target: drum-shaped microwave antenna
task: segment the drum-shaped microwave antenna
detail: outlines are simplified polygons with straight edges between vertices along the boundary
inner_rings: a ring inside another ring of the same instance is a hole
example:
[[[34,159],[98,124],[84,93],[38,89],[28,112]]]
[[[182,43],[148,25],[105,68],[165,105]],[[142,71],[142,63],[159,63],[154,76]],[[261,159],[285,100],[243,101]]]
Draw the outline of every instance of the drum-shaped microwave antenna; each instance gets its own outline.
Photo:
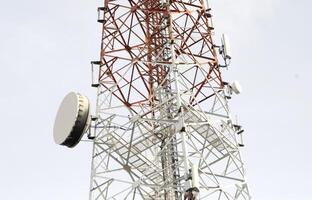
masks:
[[[84,133],[89,126],[90,117],[89,112],[90,108],[89,101],[87,97],[78,93],[72,92],[66,95],[61,104],[58,110],[55,121],[54,126],[53,132],[54,138],[55,143],[69,147],[73,147],[79,143]]]
[[[242,92],[242,88],[241,84],[237,81],[235,80],[230,86],[232,90],[235,94],[240,94]]]

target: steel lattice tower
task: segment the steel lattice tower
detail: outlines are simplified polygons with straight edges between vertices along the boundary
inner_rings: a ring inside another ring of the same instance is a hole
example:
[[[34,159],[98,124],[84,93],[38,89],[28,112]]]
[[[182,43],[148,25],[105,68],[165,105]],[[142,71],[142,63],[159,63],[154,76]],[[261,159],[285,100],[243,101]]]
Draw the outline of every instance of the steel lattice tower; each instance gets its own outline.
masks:
[[[251,199],[245,179],[245,172],[239,149],[241,145],[240,140],[241,127],[233,122],[230,116],[228,102],[230,86],[222,80],[218,58],[220,48],[212,40],[213,28],[208,0],[105,0],[103,7],[98,8],[99,18],[102,28],[100,59],[92,62],[92,69],[99,72],[92,85],[97,88],[96,116],[91,117],[94,125],[90,135],[94,135],[91,176],[90,200],[141,200],[174,200],[195,199],[189,193],[200,191],[196,199],[213,200],[232,200]]]

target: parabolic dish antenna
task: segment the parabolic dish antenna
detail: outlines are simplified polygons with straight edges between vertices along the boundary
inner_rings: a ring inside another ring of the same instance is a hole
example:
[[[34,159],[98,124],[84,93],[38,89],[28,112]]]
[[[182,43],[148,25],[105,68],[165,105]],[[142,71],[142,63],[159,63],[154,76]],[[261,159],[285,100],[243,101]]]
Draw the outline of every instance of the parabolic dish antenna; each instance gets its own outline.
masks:
[[[55,120],[53,131],[54,139],[55,143],[69,147],[73,147],[78,144],[89,125],[90,118],[89,113],[90,108],[89,101],[87,97],[78,93],[72,92],[66,95],[61,104],[58,110]]]

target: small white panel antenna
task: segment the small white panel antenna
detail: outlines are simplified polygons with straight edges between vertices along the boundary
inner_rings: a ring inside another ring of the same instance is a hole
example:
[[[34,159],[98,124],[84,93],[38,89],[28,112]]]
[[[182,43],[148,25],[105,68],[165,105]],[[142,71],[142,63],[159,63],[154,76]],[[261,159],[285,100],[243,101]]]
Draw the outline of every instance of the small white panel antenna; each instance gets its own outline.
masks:
[[[242,87],[240,83],[236,80],[230,85],[231,90],[236,94],[240,94],[242,91]]]
[[[204,7],[206,10],[210,9],[210,5],[208,0],[205,0],[203,1]]]
[[[229,40],[226,34],[222,34],[221,42],[222,44],[223,51],[223,55],[225,59],[231,59],[232,57],[230,45]]]
[[[194,187],[199,188],[199,177],[198,166],[195,164],[193,164],[192,167],[192,187],[194,188],[196,188]]]

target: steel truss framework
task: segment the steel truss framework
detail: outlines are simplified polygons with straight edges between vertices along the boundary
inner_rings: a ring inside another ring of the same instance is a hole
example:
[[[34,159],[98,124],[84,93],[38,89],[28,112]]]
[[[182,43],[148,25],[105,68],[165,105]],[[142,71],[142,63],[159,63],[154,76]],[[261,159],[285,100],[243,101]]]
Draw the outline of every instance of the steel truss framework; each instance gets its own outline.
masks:
[[[100,60],[92,63],[99,65],[99,75],[97,89],[97,103],[95,133],[92,161],[90,199],[117,200],[131,199],[140,200],[179,200],[184,199],[185,190],[192,186],[190,169],[194,166],[198,166],[199,180],[199,199],[237,200],[250,198],[245,179],[245,173],[239,150],[237,131],[230,117],[225,87],[220,74],[215,46],[212,40],[212,28],[210,10],[202,0],[116,0],[114,1],[104,1],[104,6],[99,8],[99,21],[103,26]]]

